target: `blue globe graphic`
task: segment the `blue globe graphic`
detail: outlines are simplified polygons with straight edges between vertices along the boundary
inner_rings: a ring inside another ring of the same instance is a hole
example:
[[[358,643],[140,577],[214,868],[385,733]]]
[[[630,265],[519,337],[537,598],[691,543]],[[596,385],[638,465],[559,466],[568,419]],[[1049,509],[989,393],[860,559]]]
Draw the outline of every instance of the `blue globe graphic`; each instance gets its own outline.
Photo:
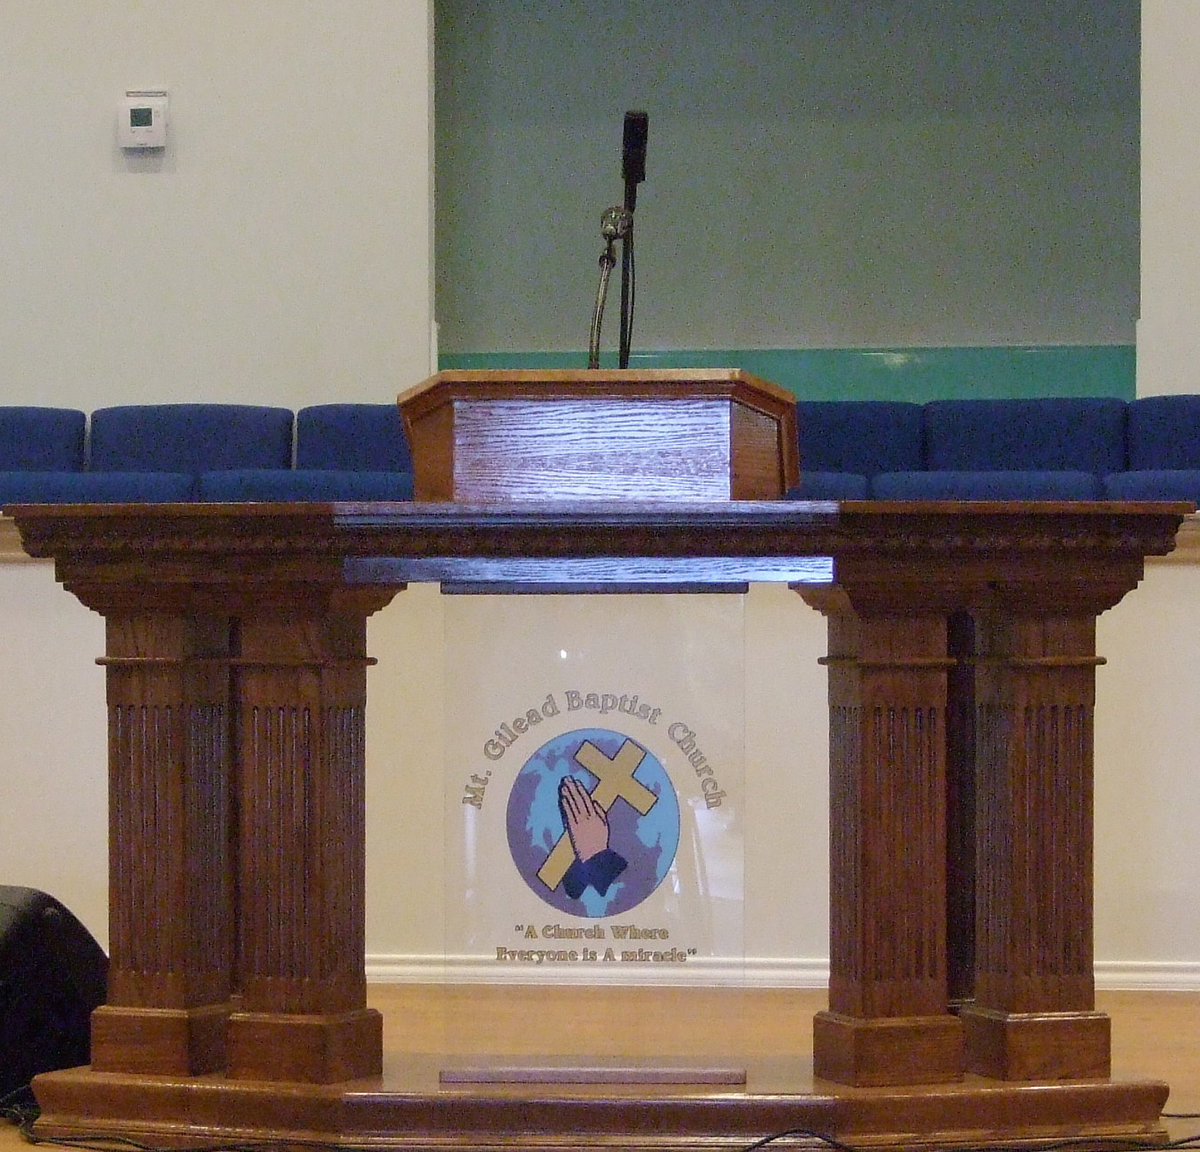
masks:
[[[663,766],[654,755],[626,735],[606,729],[590,728],[571,731],[546,742],[529,757],[513,782],[508,801],[506,821],[509,849],[516,867],[531,890],[552,907],[572,915],[593,918],[617,916],[641,904],[664,880],[679,848],[680,812],[676,792]],[[632,776],[657,798],[644,816],[619,795],[608,811],[609,848],[625,860],[625,867],[602,893],[589,885],[576,898],[569,895],[561,882],[552,890],[537,874],[566,830],[559,804],[559,784],[566,775],[574,776],[591,792],[599,779],[580,764],[574,755],[588,741],[611,760],[629,743],[644,755]]]

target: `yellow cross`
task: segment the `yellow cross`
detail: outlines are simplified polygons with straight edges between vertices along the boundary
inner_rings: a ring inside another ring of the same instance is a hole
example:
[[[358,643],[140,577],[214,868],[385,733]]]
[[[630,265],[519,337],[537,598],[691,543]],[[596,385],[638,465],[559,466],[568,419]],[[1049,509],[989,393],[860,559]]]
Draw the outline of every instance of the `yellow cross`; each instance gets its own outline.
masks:
[[[592,798],[607,813],[618,798],[622,798],[642,815],[647,815],[659,798],[634,777],[634,773],[646,756],[646,751],[627,738],[615,757],[609,758],[590,741],[585,741],[575,753],[575,760],[596,777],[598,782],[591,793]],[[574,851],[568,832],[564,831],[536,875],[551,890],[557,888],[573,861]]]

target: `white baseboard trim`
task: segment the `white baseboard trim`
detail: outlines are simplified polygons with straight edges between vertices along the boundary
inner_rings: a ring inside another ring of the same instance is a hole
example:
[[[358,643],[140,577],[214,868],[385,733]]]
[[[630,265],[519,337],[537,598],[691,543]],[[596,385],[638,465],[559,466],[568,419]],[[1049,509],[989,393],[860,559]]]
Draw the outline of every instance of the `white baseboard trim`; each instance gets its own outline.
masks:
[[[1104,990],[1167,991],[1200,991],[1200,962],[1116,961],[1097,961],[1094,966],[1095,988]]]
[[[452,984],[577,985],[591,984],[664,986],[793,988],[824,988],[828,985],[829,967],[826,958],[793,959],[749,958],[742,960],[691,957],[684,963],[634,965],[629,963],[523,963],[509,967],[483,956],[444,956],[389,954],[367,955],[366,973],[369,983]],[[1098,961],[1093,968],[1097,990],[1200,991],[1200,962]]]
[[[485,956],[445,956],[368,954],[366,969],[368,983],[520,984],[525,985],[622,985],[722,987],[785,987],[826,988],[829,971],[826,959],[799,960],[749,957],[744,962],[727,958],[689,957],[684,963],[574,962],[517,963],[509,967]]]

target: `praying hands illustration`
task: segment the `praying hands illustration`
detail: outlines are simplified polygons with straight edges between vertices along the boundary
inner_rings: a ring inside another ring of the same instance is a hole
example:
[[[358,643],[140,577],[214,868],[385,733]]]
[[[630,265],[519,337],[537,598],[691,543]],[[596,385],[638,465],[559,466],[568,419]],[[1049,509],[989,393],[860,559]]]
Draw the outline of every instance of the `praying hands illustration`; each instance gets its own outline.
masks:
[[[566,775],[559,784],[559,806],[575,857],[563,878],[563,886],[568,896],[576,900],[590,884],[603,897],[611,884],[626,869],[627,861],[609,847],[609,826],[606,812],[576,777]]]

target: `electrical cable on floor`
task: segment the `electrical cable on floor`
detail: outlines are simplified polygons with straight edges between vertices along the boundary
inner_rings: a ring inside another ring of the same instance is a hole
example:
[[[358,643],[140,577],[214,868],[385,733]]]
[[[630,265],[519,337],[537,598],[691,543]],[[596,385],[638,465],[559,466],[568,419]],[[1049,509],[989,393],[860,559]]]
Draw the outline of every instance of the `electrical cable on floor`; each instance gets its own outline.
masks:
[[[1200,1149],[1200,1134],[1166,1142],[1150,1143],[1134,1137],[1122,1138],[1079,1137],[1019,1145],[1023,1152],[1057,1152],[1061,1149],[1087,1149],[1091,1152],[1171,1152],[1175,1149]],[[309,1149],[315,1152],[378,1152],[378,1145],[358,1145],[335,1142],[283,1138],[274,1140],[216,1143],[190,1147],[187,1152],[281,1152],[286,1149]],[[97,1134],[90,1136],[43,1138],[30,1134],[26,1137],[31,1143],[98,1152],[177,1152],[179,1151],[127,1138]],[[802,1129],[788,1129],[739,1148],[738,1152],[751,1152],[768,1147],[774,1142],[795,1139],[814,1141],[839,1152],[870,1152],[867,1148],[845,1143],[823,1133]],[[1012,1152],[1014,1144],[966,1144],[923,1146],[920,1152]]]
[[[40,1112],[30,1085],[24,1085],[0,1097],[0,1119],[5,1119],[18,1126],[22,1133],[36,1120]]]
[[[922,1146],[920,1152],[1013,1152],[1014,1147],[1024,1152],[1057,1152],[1061,1149],[1085,1149],[1089,1152],[1170,1152],[1175,1149],[1200,1148],[1200,1134],[1153,1143],[1137,1136],[1119,1137],[1067,1137],[1056,1140],[995,1144],[962,1144]],[[868,1152],[863,1148],[857,1152]]]
[[[825,1146],[844,1152],[857,1152],[854,1146],[841,1142],[828,1134],[806,1129],[788,1129],[768,1136],[741,1148],[737,1152],[753,1152],[768,1147],[777,1141],[795,1138],[803,1138],[820,1141]]]

